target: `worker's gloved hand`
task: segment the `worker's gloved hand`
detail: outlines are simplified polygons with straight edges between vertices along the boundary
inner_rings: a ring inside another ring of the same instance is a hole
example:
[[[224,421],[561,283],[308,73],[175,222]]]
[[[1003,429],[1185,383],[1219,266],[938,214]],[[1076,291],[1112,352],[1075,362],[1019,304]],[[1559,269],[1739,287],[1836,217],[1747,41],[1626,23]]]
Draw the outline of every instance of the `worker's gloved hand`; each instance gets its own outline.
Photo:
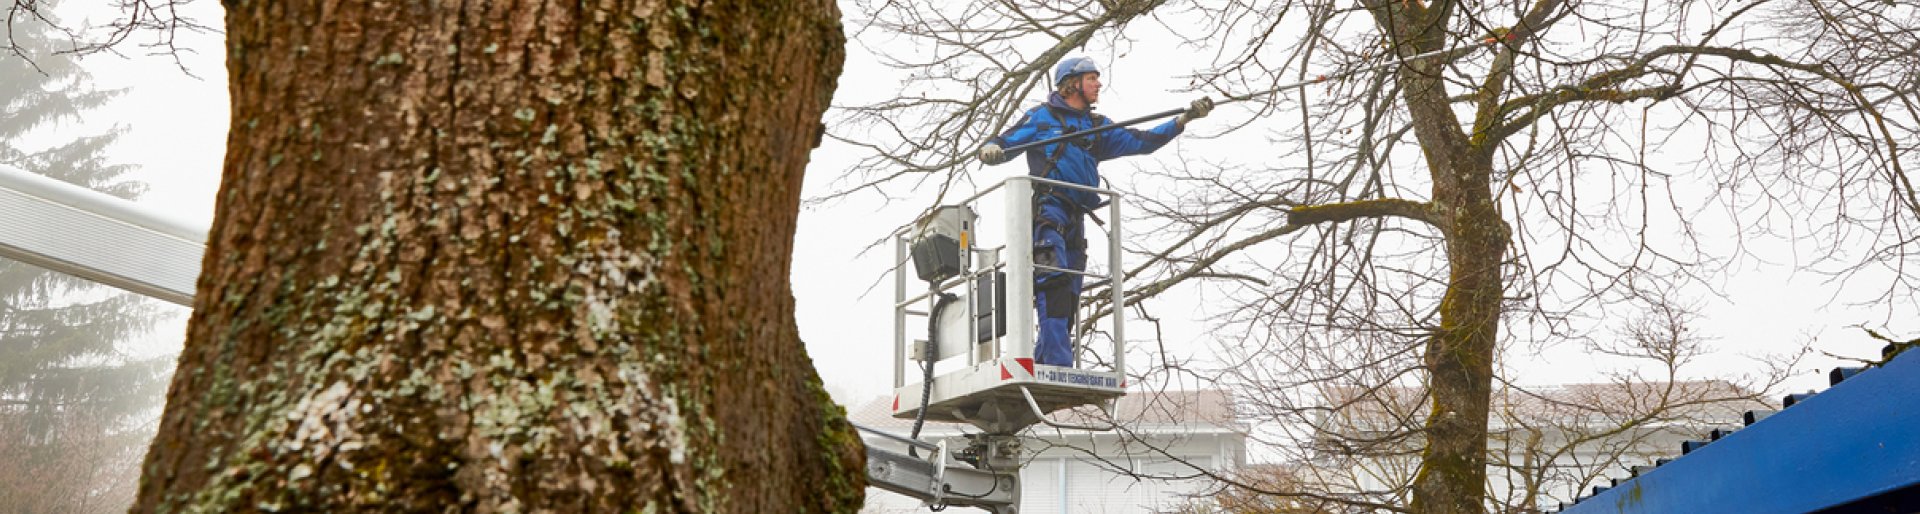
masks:
[[[1213,99],[1207,97],[1203,97],[1192,102],[1186,111],[1177,120],[1183,129],[1189,121],[1206,117],[1210,112],[1214,105]]]
[[[995,165],[1003,163],[1007,161],[1005,153],[999,145],[992,143],[988,143],[979,149],[977,153],[979,160],[988,165]]]

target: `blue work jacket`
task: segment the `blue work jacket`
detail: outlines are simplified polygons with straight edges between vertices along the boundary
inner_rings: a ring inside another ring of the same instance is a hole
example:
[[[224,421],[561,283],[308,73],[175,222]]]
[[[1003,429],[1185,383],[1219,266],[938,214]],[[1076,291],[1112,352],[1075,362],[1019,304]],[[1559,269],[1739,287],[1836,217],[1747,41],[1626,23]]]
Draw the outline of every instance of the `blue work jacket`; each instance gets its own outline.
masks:
[[[1129,128],[1111,129],[1089,137],[1045,146],[1025,153],[1031,175],[1094,187],[1100,186],[1097,162],[1120,157],[1152,153],[1183,131],[1177,122],[1170,120],[1152,129],[1143,131]],[[1047,103],[1030,109],[1015,126],[991,141],[1004,149],[1061,135],[1069,131],[1082,131],[1113,123],[1107,117],[1069,106],[1059,92],[1050,95]],[[1099,207],[1105,202],[1089,191],[1060,191],[1084,210]]]

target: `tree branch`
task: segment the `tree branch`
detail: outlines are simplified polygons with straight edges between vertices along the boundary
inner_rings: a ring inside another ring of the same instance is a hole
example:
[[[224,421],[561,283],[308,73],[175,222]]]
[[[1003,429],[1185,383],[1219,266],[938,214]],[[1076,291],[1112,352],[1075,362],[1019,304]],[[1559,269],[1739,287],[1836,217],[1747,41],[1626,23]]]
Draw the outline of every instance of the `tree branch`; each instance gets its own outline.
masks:
[[[1487,43],[1497,45],[1495,58],[1481,87],[1475,94],[1478,98],[1471,142],[1485,151],[1492,147],[1484,143],[1500,139],[1486,139],[1484,135],[1493,133],[1492,129],[1506,111],[1501,108],[1499,99],[1505,95],[1508,83],[1512,78],[1514,62],[1520,45],[1533,37],[1559,19],[1555,14],[1564,3],[1560,0],[1538,0],[1514,28],[1494,30],[1488,37]]]
[[[1189,279],[1219,274],[1210,270],[1212,266],[1226,257],[1265,241],[1287,235],[1316,224],[1351,221],[1364,218],[1395,217],[1415,220],[1445,230],[1440,218],[1431,213],[1431,204],[1396,198],[1383,198],[1307,206],[1297,206],[1289,209],[1288,223],[1239,240],[1195,261],[1183,271],[1134,289],[1128,293],[1126,302],[1132,304],[1147,299]],[[1106,307],[1100,307],[1090,319],[1095,319],[1108,312]],[[1094,294],[1089,297],[1106,298],[1105,294]]]
[[[1887,160],[1892,169],[1889,180],[1904,190],[1906,206],[1920,213],[1920,196],[1916,196],[1900,161],[1898,140],[1887,125],[1884,114],[1867,98],[1859,85],[1823,65],[1803,63],[1746,49],[1695,45],[1666,45],[1648,52],[1624,67],[1595,74],[1577,86],[1563,87],[1546,94],[1519,97],[1505,103],[1501,109],[1502,113],[1531,106],[1526,114],[1499,125],[1488,133],[1489,141],[1497,141],[1518,131],[1545,113],[1561,105],[1582,101],[1605,101],[1618,103],[1641,98],[1663,99],[1680,90],[1682,76],[1650,67],[1650,63],[1665,57],[1684,56],[1689,67],[1701,56],[1721,57],[1728,60],[1796,71],[1816,76],[1842,89],[1866,115],[1869,122],[1880,132],[1879,143],[1885,147]],[[1617,85],[1654,73],[1674,74],[1670,83],[1639,89],[1625,90],[1613,89]]]
[[[1299,206],[1289,209],[1288,224],[1300,226],[1331,222],[1341,222],[1364,218],[1387,217],[1397,217],[1420,221],[1433,226],[1444,229],[1439,217],[1431,213],[1431,204],[1396,198],[1383,198],[1317,205]]]
[[[1614,103],[1622,103],[1643,99],[1662,100],[1672,96],[1677,89],[1670,84],[1636,89],[1615,89],[1609,88],[1591,89],[1578,86],[1560,89],[1548,94],[1527,96],[1523,99],[1537,102],[1523,114],[1503,123],[1498,124],[1476,134],[1478,143],[1497,143],[1531,125],[1540,117],[1552,111],[1559,106],[1576,102],[1600,101]],[[1502,106],[1502,113],[1527,107],[1519,104],[1522,99],[1517,99]]]

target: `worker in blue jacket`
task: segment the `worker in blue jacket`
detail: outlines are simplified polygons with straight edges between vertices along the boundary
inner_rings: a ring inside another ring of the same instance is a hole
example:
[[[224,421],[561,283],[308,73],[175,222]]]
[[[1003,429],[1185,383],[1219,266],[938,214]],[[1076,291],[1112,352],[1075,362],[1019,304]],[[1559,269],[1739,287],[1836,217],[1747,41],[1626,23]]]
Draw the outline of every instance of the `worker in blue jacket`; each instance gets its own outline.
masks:
[[[1113,123],[1109,118],[1092,112],[1103,86],[1097,65],[1088,57],[1075,57],[1061,61],[1054,70],[1054,90],[1045,104],[1030,109],[1015,126],[982,146],[976,154],[983,163],[993,165],[1008,162],[1019,153],[1026,154],[1030,175],[1093,187],[1100,186],[1099,161],[1154,152],[1182,132],[1188,122],[1206,116],[1214,105],[1209,97],[1192,102],[1188,109],[1175,119],[1148,130],[1118,128],[1024,152],[1010,154],[1003,149]],[[1033,256],[1036,264],[1078,271],[1086,269],[1086,241],[1083,219],[1106,202],[1092,192],[1036,185],[1034,203]],[[1039,364],[1074,367],[1070,331],[1083,287],[1083,275],[1049,271],[1035,272],[1035,306],[1040,322],[1035,354]]]

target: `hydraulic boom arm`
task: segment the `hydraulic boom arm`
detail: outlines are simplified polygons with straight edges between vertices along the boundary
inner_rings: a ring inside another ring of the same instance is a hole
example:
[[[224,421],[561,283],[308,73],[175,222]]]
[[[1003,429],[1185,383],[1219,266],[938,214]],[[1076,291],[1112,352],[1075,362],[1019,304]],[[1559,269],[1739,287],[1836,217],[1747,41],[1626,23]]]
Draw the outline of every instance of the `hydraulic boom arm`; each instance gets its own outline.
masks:
[[[1019,440],[1011,436],[978,436],[969,442],[968,448],[957,454],[951,453],[945,443],[927,443],[855,424],[856,428],[874,437],[867,438],[867,475],[872,486],[924,501],[938,508],[950,506],[975,507],[994,514],[1017,514],[1019,501],[1018,462]],[[910,448],[908,454],[882,448],[875,443],[883,441],[895,442]],[[914,450],[924,450],[924,456],[916,456]],[[955,465],[963,462],[981,467]]]

